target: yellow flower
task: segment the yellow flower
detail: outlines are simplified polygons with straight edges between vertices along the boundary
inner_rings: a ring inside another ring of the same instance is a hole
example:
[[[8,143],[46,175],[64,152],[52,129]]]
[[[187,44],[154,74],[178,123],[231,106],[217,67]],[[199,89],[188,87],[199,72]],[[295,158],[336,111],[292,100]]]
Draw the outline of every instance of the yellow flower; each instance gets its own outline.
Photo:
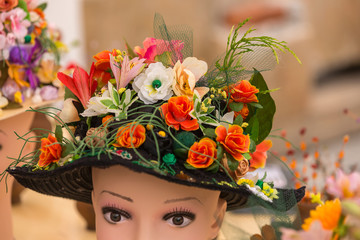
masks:
[[[251,187],[255,187],[255,185],[253,181],[249,179],[239,179],[237,182],[238,185],[241,185],[246,184],[250,186]]]
[[[317,203],[322,205],[323,204],[324,204],[322,200],[321,199],[321,193],[316,194],[312,193],[310,195],[312,204],[313,203]]]
[[[305,219],[304,223],[302,227],[305,231],[309,230],[310,226],[311,225],[313,221],[318,220],[321,222],[322,226],[325,230],[333,230],[337,227],[339,219],[341,215],[341,204],[339,199],[337,199],[330,201],[326,201],[325,204],[317,206],[315,210],[311,210],[310,213],[310,217],[306,219]]]
[[[17,91],[14,95],[14,101],[18,103],[22,103],[23,101],[22,97],[22,93],[19,91]]]
[[[273,188],[269,185],[267,183],[263,183],[263,185],[262,192],[268,197],[272,200],[274,199],[278,199],[277,193],[279,192],[274,188]]]

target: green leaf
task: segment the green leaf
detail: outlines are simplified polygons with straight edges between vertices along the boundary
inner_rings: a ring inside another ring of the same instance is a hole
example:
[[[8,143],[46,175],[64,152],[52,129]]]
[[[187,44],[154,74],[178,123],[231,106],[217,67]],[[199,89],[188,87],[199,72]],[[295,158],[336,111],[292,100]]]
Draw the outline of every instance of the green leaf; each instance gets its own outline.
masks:
[[[212,118],[207,116],[204,116],[199,118],[203,123],[212,124],[217,124],[217,121],[216,120]]]
[[[36,7],[39,8],[43,11],[47,8],[47,3],[45,2],[41,4]]]
[[[176,157],[176,158],[181,159],[187,159],[188,154],[188,150],[184,148],[180,148],[173,150],[173,152]]]
[[[113,104],[107,107],[110,109],[111,109],[115,110],[120,109],[115,105]]]
[[[219,144],[217,150],[217,160],[220,162],[222,159],[224,154],[224,150],[222,146]]]
[[[232,101],[229,105],[229,106],[232,111],[238,112],[242,110],[244,105],[243,103],[233,102]]]
[[[72,98],[78,100],[79,100],[77,97],[69,88],[65,87],[65,91],[64,100],[69,99],[67,98]]]
[[[249,125],[247,129],[250,133],[255,134],[255,132],[258,132],[258,136],[256,140],[254,139],[256,144],[261,143],[269,134],[272,128],[273,120],[274,115],[276,111],[275,103],[270,94],[271,93],[264,94],[258,95],[259,104],[260,104],[264,107],[261,109],[257,108],[253,109],[253,107],[249,107],[249,111],[253,111],[249,113],[249,116],[253,115],[253,117],[248,121]],[[252,85],[256,86],[260,91],[264,91],[269,90],[266,83],[260,72],[256,71],[250,81]],[[254,128],[254,131],[251,129]]]
[[[252,121],[252,123],[250,133],[251,139],[252,139],[256,142],[258,141],[259,131],[259,122],[257,116],[255,116],[251,119]]]
[[[250,138],[250,144],[249,151],[252,153],[256,151],[256,145],[254,140]]]
[[[205,129],[204,130],[204,134],[208,137],[212,138],[216,138],[216,136],[215,129],[211,128],[207,128]]]
[[[204,170],[214,173],[218,172],[219,168],[219,164],[215,162],[207,168]]]
[[[138,56],[132,49],[131,47],[125,39],[125,43],[127,50],[128,54],[129,54],[130,59],[134,58]]]
[[[55,132],[55,136],[58,142],[61,143],[62,143],[63,137],[62,127],[60,125],[56,125]]]
[[[114,105],[112,100],[108,99],[103,99],[99,101],[101,102],[101,103],[107,107],[111,107],[109,106]]]
[[[24,10],[27,14],[25,18],[26,19],[30,21],[30,17],[29,12],[27,7],[27,3],[23,0],[19,0],[18,2],[18,6],[16,6]]]
[[[226,155],[227,157],[227,162],[230,170],[234,171],[238,168],[239,164],[239,162],[238,161],[234,159],[232,155],[227,153]]]
[[[187,163],[184,163],[185,168],[192,170],[198,169],[194,167]]]
[[[264,107],[262,105],[258,103],[253,102],[248,104],[254,107],[262,109]]]
[[[116,104],[117,105],[121,104],[120,103],[119,99],[119,95],[115,88],[111,89],[113,90],[113,97]]]
[[[243,118],[241,114],[239,114],[235,119],[233,123],[237,125],[241,126],[243,122]]]
[[[61,156],[62,158],[65,157],[71,153],[74,149],[72,144],[67,144],[62,147],[62,152]]]
[[[244,158],[248,160],[251,159],[251,155],[249,153],[245,153],[243,154],[242,154]]]

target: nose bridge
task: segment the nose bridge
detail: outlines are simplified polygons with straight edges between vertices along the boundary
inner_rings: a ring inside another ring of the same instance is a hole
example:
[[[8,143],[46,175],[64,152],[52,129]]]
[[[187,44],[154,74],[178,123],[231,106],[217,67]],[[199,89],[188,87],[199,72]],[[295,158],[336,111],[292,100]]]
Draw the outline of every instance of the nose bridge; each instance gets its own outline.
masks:
[[[137,222],[135,229],[135,236],[134,240],[152,240],[159,239],[156,232],[156,227],[154,223],[155,222],[154,219],[141,219],[141,220]]]

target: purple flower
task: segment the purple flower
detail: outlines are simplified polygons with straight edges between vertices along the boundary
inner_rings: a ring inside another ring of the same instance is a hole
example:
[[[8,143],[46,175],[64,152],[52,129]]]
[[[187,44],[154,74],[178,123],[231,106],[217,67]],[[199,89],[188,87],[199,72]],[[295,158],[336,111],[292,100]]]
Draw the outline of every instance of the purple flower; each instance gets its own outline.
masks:
[[[58,89],[56,87],[49,85],[48,85],[41,88],[40,93],[41,98],[45,101],[52,100],[56,99],[58,96]]]
[[[14,101],[14,96],[16,92],[20,91],[20,87],[16,84],[16,82],[10,79],[10,78],[6,80],[6,81],[1,89],[2,92],[4,96],[5,97],[11,101]]]

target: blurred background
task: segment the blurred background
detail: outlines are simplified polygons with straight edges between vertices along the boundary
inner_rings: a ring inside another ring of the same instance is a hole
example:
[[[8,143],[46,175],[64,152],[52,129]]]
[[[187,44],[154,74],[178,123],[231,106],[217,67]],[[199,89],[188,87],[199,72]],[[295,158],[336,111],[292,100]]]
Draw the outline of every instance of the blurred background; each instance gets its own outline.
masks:
[[[305,0],[301,1],[285,0],[272,1],[268,0],[166,0],[140,0],[136,1],[114,0],[50,0],[45,13],[48,20],[60,28],[64,41],[71,48],[64,61],[72,61],[89,70],[93,55],[103,50],[125,49],[125,40],[132,46],[141,45],[144,38],[153,36],[153,19],[156,12],[161,14],[168,25],[187,24],[193,29],[194,43],[194,56],[211,63],[225,51],[227,37],[231,27],[247,18],[251,19],[244,29],[254,26],[257,30],[253,35],[268,35],[287,42],[289,46],[301,60],[303,64],[299,64],[291,54],[281,54],[280,63],[273,71],[264,73],[265,78],[270,88],[281,88],[272,94],[277,104],[277,111],[274,122],[275,134],[280,135],[280,129],[286,130],[288,139],[296,144],[304,137],[298,132],[306,127],[308,141],[315,136],[319,138],[329,157],[341,148],[342,138],[346,133],[351,137],[347,146],[345,160],[352,164],[357,163],[360,140],[360,0],[333,0],[321,1]],[[281,154],[287,150],[282,141],[274,141],[273,149]],[[91,239],[86,235],[66,236],[66,239]],[[21,210],[15,209],[15,226],[16,230],[16,220],[21,218]],[[84,223],[79,224],[84,227]]]

